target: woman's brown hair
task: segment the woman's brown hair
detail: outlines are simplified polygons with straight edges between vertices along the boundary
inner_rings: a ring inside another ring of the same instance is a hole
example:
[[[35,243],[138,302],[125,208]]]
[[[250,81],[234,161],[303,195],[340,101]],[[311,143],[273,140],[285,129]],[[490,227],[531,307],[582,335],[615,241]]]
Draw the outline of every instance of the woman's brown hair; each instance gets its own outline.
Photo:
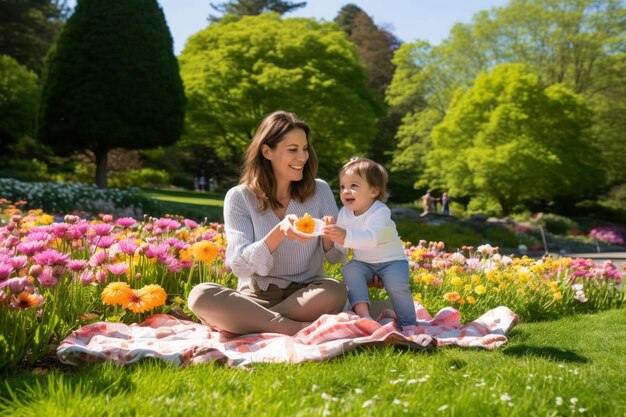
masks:
[[[307,140],[309,157],[303,169],[303,177],[301,181],[291,183],[291,197],[303,202],[315,193],[315,182],[318,166],[318,159],[310,141],[310,127],[293,113],[284,111],[276,111],[264,117],[257,129],[245,153],[240,184],[245,184],[252,193],[258,198],[260,205],[260,211],[274,210],[282,207],[276,196],[276,179],[270,161],[262,155],[263,144],[275,149],[277,144],[282,141],[285,134],[295,129],[302,129],[305,133]]]

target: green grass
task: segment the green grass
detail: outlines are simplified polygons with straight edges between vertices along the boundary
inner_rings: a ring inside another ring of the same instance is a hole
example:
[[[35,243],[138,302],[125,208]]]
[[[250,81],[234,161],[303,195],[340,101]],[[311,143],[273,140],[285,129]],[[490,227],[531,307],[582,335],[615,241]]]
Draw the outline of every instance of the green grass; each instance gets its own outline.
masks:
[[[208,221],[223,222],[223,203],[224,195],[219,193],[201,192],[196,192],[184,190],[142,189],[142,192],[145,196],[159,201],[162,212],[152,214],[160,216],[166,214],[177,214],[198,221],[202,221],[206,217]]]
[[[446,416],[626,416],[626,399],[621,393],[626,372],[626,310],[621,309],[590,315],[580,315],[547,322],[520,324],[512,330],[508,344],[494,351],[442,347],[433,353],[418,353],[391,347],[368,347],[349,352],[343,356],[321,363],[256,365],[251,372],[210,364],[179,368],[153,359],[136,365],[121,367],[109,364],[90,365],[68,370],[54,370],[43,376],[24,370],[4,375],[0,384],[0,416],[106,416],[110,415],[165,416],[205,415],[210,416],[323,416],[384,416],[409,415]]]

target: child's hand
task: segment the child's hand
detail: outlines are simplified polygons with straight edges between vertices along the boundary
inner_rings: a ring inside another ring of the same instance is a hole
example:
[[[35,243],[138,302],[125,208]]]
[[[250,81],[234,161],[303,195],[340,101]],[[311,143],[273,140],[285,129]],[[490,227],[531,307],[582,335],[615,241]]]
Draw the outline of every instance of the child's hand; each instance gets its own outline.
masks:
[[[345,240],[346,234],[346,230],[340,227],[335,224],[326,224],[323,229],[324,234],[324,238],[328,239],[333,242],[343,245]]]
[[[331,225],[335,224],[335,220],[333,216],[324,216],[322,220],[323,220],[325,225]]]

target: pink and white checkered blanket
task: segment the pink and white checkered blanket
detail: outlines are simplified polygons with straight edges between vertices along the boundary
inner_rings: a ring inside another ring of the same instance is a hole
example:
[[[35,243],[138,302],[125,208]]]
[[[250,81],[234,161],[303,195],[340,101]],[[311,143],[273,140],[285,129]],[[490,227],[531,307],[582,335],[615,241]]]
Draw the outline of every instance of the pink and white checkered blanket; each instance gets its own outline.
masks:
[[[99,322],[85,326],[75,331],[58,346],[57,354],[62,362],[76,365],[86,362],[114,361],[119,364],[129,364],[147,357],[156,358],[182,365],[187,365],[211,361],[220,361],[232,366],[243,366],[255,363],[281,362],[296,363],[307,361],[322,361],[342,354],[359,346],[389,344],[424,349],[414,341],[415,337],[405,337],[398,332],[393,323],[382,325],[372,320],[362,319],[352,313],[342,313],[335,315],[324,315],[309,326],[292,336],[273,333],[251,334],[228,340],[220,340],[220,334],[198,323],[178,319],[165,314],[159,314],[148,317],[143,323],[130,325],[119,323]],[[507,307],[498,307],[487,312],[476,320],[462,325],[459,312],[451,308],[443,308],[432,318],[425,308],[416,302],[419,331],[434,337],[438,346],[455,345],[465,347],[497,348],[508,341],[506,335],[517,321],[515,314]]]

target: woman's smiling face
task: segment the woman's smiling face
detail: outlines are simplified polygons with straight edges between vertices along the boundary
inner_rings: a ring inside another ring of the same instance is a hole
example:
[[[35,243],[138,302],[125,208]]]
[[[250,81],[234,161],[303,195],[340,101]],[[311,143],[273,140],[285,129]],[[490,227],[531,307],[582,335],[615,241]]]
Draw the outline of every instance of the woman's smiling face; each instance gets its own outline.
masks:
[[[304,167],[309,157],[308,146],[308,142],[305,131],[301,129],[294,129],[285,134],[280,142],[277,143],[274,150],[265,144],[263,148],[263,156],[271,162],[272,168],[277,181],[298,181],[302,180]]]
[[[379,194],[379,189],[371,187],[365,179],[355,173],[348,171],[343,174],[340,178],[340,197],[343,204],[346,208],[354,212],[355,215],[358,216],[366,212],[373,203]]]

